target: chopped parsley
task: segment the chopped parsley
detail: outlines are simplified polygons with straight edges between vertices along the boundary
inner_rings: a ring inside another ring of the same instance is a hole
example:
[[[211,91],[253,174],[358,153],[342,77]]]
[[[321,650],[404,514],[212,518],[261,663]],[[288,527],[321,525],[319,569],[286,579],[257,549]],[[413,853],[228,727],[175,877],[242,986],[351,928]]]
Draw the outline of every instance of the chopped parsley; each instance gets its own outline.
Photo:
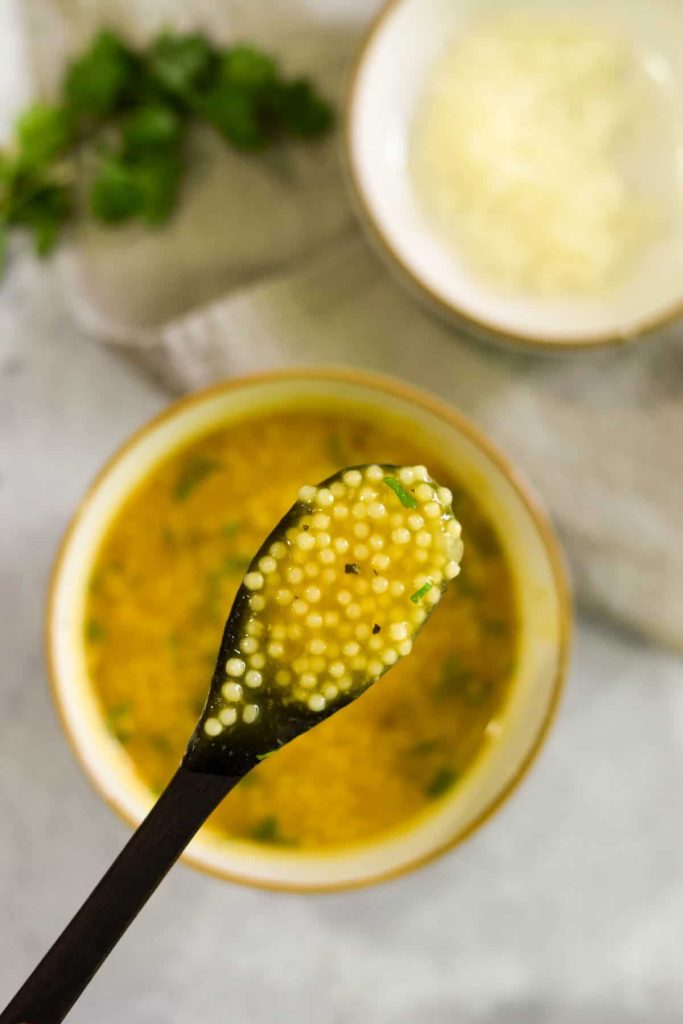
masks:
[[[436,771],[424,790],[426,796],[432,799],[435,799],[445,794],[453,785],[457,780],[457,774],[451,767],[445,766]]]
[[[345,574],[352,574],[359,575],[361,570],[357,563],[346,563],[344,568]]]
[[[390,476],[385,476],[382,481],[396,494],[402,505],[407,508],[414,509],[418,507],[418,502],[400,482],[396,477]]]
[[[206,478],[221,468],[220,462],[201,456],[192,456],[185,461],[174,487],[174,497],[177,502],[184,502]]]
[[[427,581],[416,591],[410,596],[410,600],[415,604],[419,603],[422,598],[433,588],[433,584],[429,581]]]

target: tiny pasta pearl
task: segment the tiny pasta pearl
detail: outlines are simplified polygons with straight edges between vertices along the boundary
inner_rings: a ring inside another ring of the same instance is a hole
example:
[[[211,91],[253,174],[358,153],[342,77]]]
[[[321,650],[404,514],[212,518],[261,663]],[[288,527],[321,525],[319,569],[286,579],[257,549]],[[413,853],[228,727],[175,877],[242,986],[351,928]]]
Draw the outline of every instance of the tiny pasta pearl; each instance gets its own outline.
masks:
[[[432,542],[432,536],[427,530],[421,530],[417,535],[415,541],[418,547],[425,548],[430,546]]]
[[[411,617],[414,623],[418,625],[422,624],[426,619],[427,615],[426,611],[422,608],[418,607],[411,612]]]
[[[384,546],[384,539],[381,535],[377,534],[373,534],[369,539],[368,543],[372,549],[376,551],[380,551]]]
[[[405,518],[402,512],[394,512],[389,518],[389,524],[392,528],[396,528],[401,527],[404,523]]]
[[[285,649],[283,644],[279,641],[275,641],[270,643],[267,650],[270,657],[275,658],[281,658],[284,654]]]
[[[312,503],[316,497],[317,492],[317,488],[306,484],[305,486],[301,487],[298,493],[298,497],[300,501],[306,504]]]
[[[207,735],[211,737],[217,736],[221,733],[223,728],[220,721],[217,718],[211,717],[206,720],[204,726],[204,730]]]
[[[367,671],[370,676],[373,677],[379,676],[384,670],[384,666],[382,662],[377,659],[371,659],[367,665]]]
[[[321,592],[319,588],[315,586],[310,586],[305,589],[304,595],[307,601],[311,603],[315,603],[320,600],[321,596]]]
[[[362,642],[368,639],[371,633],[370,627],[365,623],[360,623],[355,629],[355,635],[358,640]]]
[[[316,563],[311,561],[307,563],[305,567],[305,571],[306,575],[312,578],[317,576],[319,572],[319,568]],[[328,552],[321,552],[319,557],[321,557]]]
[[[287,546],[283,542],[279,541],[272,544],[270,548],[270,553],[273,557],[277,559],[281,559],[285,557],[287,553]]]
[[[265,667],[266,661],[265,657],[262,653],[258,653],[251,656],[249,660],[250,667],[256,669],[261,669]]]
[[[275,674],[275,681],[277,685],[284,686],[288,685],[291,679],[291,675],[289,671],[285,669],[279,669]]]
[[[398,653],[402,656],[407,656],[412,650],[413,645],[411,639],[407,639],[402,641],[397,645]]]
[[[408,517],[408,525],[412,530],[417,531],[421,529],[424,525],[424,520],[422,516],[418,514],[413,514]]]
[[[231,726],[237,721],[237,710],[233,707],[232,707],[222,709],[219,713],[220,722],[225,726]]]
[[[286,577],[288,582],[292,584],[297,584],[301,582],[303,578],[303,570],[298,566],[289,566],[286,571]]]
[[[248,724],[254,723],[258,717],[259,713],[259,709],[258,705],[252,704],[247,704],[244,708],[242,714],[243,721]]]
[[[323,624],[323,617],[319,613],[315,612],[308,615],[306,619],[306,625],[311,629],[319,629]]]
[[[320,712],[325,709],[326,701],[324,697],[320,694],[313,694],[308,700],[308,705],[311,711],[316,712]]]
[[[367,643],[367,648],[373,651],[377,652],[381,650],[383,646],[384,642],[380,636],[371,636]]]
[[[277,624],[271,628],[271,635],[274,640],[282,640],[286,638],[287,634],[287,630],[285,624]]]
[[[347,692],[351,688],[352,684],[352,680],[350,676],[346,675],[337,680],[337,686],[341,692]]]
[[[361,545],[354,546],[354,557],[361,561],[367,559],[370,554],[369,548],[365,545]]]
[[[401,597],[405,592],[405,585],[400,581],[396,580],[391,582],[390,587],[390,592],[392,596],[397,597]]]
[[[395,529],[392,533],[392,540],[399,545],[404,545],[409,543],[411,538],[410,531],[403,527]]]
[[[444,573],[447,579],[453,579],[458,575],[460,571],[460,567],[458,563],[454,561],[448,561],[444,567]]]
[[[336,574],[333,568],[328,567],[322,571],[321,576],[322,581],[327,584],[333,583],[336,578]]]
[[[259,572],[248,572],[244,579],[244,584],[248,590],[258,590],[262,588],[264,584],[264,580],[263,575]]]
[[[315,638],[309,642],[308,648],[309,652],[314,655],[322,655],[327,649],[327,642],[321,638]]]
[[[291,591],[286,589],[281,589],[276,592],[275,599],[276,603],[281,606],[285,606],[291,603],[293,599],[293,595]]]
[[[322,508],[328,508],[334,504],[335,498],[331,491],[324,487],[323,489],[319,490],[317,496],[317,504]]]
[[[234,657],[229,659],[226,664],[226,671],[229,676],[236,677],[240,677],[246,671],[246,664],[242,659]]]
[[[312,525],[319,530],[324,530],[328,528],[331,521],[329,515],[319,512],[313,516]]]
[[[370,532],[370,528],[366,522],[362,521],[355,524],[353,531],[354,535],[359,539],[363,539],[367,538]]]
[[[382,655],[382,659],[385,665],[390,666],[396,663],[398,659],[398,655],[397,651],[391,648],[387,648]]]
[[[349,542],[346,538],[341,537],[334,539],[333,546],[336,551],[341,554],[345,553],[349,548]]]
[[[401,641],[407,639],[409,636],[409,625],[405,622],[401,622],[392,624],[389,629],[389,633],[392,639],[396,641]]]
[[[423,548],[416,550],[415,554],[415,558],[418,563],[425,563],[429,559],[429,555],[427,550]]]
[[[336,611],[328,611],[324,613],[323,620],[325,625],[330,628],[334,629],[339,625],[340,619],[340,614]]]
[[[249,599],[250,603],[250,606],[253,611],[261,611],[265,608],[266,600],[264,596],[260,594],[252,594]]]
[[[309,672],[305,672],[299,677],[299,682],[302,687],[306,689],[314,689],[317,683],[317,678],[314,674]]]
[[[342,652],[345,656],[351,658],[356,656],[360,651],[360,647],[358,643],[354,641],[349,641],[343,646]]]
[[[335,498],[340,498],[346,493],[346,489],[341,481],[335,481],[330,487],[330,489]]]
[[[348,487],[356,487],[362,483],[362,474],[357,470],[349,470],[343,474],[343,482]]]
[[[315,545],[315,539],[310,532],[301,531],[301,532],[297,534],[295,542],[299,550],[304,551],[310,551]]]
[[[372,589],[376,594],[380,594],[384,593],[388,590],[389,586],[389,582],[386,578],[381,576],[376,576],[372,581],[371,585]]]
[[[242,699],[243,691],[242,686],[234,682],[226,683],[222,688],[222,693],[226,700],[237,702]]]
[[[371,519],[378,520],[383,518],[386,514],[386,507],[380,502],[374,502],[369,505],[368,514]]]
[[[309,608],[308,604],[304,601],[300,599],[296,599],[292,605],[292,609],[293,613],[299,616],[304,616],[308,612]]]
[[[436,518],[440,516],[442,512],[441,506],[436,501],[429,501],[424,507],[424,514],[429,518]]]
[[[335,678],[339,678],[344,675],[345,671],[345,666],[343,662],[339,661],[334,661],[329,667],[329,674]]]
[[[454,519],[450,519],[446,525],[446,531],[451,537],[458,538],[461,536],[461,525],[458,521]]]
[[[274,572],[277,568],[277,563],[276,559],[269,555],[261,558],[258,563],[260,571],[266,575]]]
[[[366,518],[368,510],[366,505],[361,502],[357,502],[359,503],[354,504],[351,510],[352,516],[356,519],[360,520]]]
[[[334,507],[332,514],[335,520],[340,521],[347,519],[349,515],[349,511],[348,506],[344,505],[338,505]]]
[[[381,572],[387,570],[391,564],[391,560],[389,556],[382,553],[378,553],[372,557],[371,566]]]
[[[315,656],[310,659],[310,670],[317,674],[324,672],[327,666],[327,661],[325,657],[319,656]]]
[[[423,465],[416,465],[413,469],[415,479],[425,481],[429,480],[429,474],[427,468]]]
[[[339,692],[337,686],[329,682],[323,685],[322,691],[325,698],[328,701],[334,700],[338,695]]]
[[[428,484],[422,483],[415,489],[415,494],[418,500],[422,502],[428,502],[432,500],[434,492],[432,487]]]
[[[425,600],[432,605],[436,605],[439,601],[441,597],[441,592],[439,588],[433,587],[425,596]]]
[[[335,560],[335,553],[331,548],[327,547],[320,551],[319,556],[320,562],[323,564],[328,565],[332,564]]]
[[[246,654],[253,654],[258,649],[259,643],[255,637],[251,636],[248,636],[241,639],[240,644],[240,649]]]
[[[408,467],[404,467],[400,469],[398,476],[401,483],[408,486],[414,483],[415,479],[415,474],[413,469]]]
[[[437,492],[440,502],[444,505],[448,506],[452,504],[453,496],[451,490],[445,487],[440,487]]]
[[[352,596],[350,592],[346,590],[341,590],[337,595],[337,600],[339,604],[343,605],[347,605],[352,601]]]
[[[383,481],[384,473],[380,466],[374,464],[366,468],[365,475],[367,479],[376,482]]]
[[[355,602],[348,605],[346,612],[348,618],[353,619],[357,619],[361,617],[362,611],[361,606]]]
[[[245,682],[247,686],[254,689],[260,687],[263,682],[262,674],[256,670],[249,670],[245,676]]]
[[[331,543],[331,538],[328,532],[319,532],[316,537],[316,541],[319,548],[328,548]]]

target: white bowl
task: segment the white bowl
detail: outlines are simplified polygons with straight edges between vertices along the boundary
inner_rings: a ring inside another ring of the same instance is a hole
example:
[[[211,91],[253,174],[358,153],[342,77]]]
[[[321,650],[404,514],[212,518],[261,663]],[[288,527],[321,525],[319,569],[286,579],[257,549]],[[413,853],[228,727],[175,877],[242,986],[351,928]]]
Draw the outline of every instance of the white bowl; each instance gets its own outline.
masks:
[[[409,144],[417,106],[434,63],[472,21],[495,11],[512,9],[509,0],[390,0],[368,33],[351,80],[346,109],[346,157],[352,188],[361,216],[381,250],[409,284],[439,310],[478,333],[500,341],[560,349],[624,342],[683,314],[683,203],[672,199],[671,217],[661,237],[645,248],[635,267],[623,280],[596,296],[544,298],[507,294],[476,275],[451,244],[436,234],[414,190],[408,163]],[[608,28],[634,44],[640,67],[651,84],[661,129],[656,145],[643,154],[641,174],[644,192],[655,196],[666,187],[675,198],[683,188],[683,5],[677,0],[522,0],[518,5],[528,14],[562,10]]]
[[[256,411],[296,407],[357,408],[374,417],[379,411],[409,423],[413,432],[438,449],[440,461],[452,467],[467,487],[475,489],[484,510],[499,525],[515,576],[521,628],[517,676],[501,720],[501,733],[448,800],[409,830],[361,847],[323,854],[267,849],[202,833],[191,843],[185,858],[195,866],[233,880],[280,889],[336,889],[366,884],[405,871],[454,845],[484,820],[516,785],[538,750],[558,702],[567,654],[570,620],[566,581],[560,553],[544,513],[504,460],[467,421],[435,399],[390,380],[348,371],[300,370],[232,381],[178,402],[136,434],[109,462],[88,492],[65,537],[54,572],[47,620],[47,655],[55,700],[66,732],[82,766],[102,796],[130,823],[139,824],[153,801],[124,752],[106,728],[88,676],[83,641],[88,581],[103,536],[131,491],[161,459],[193,437]]]

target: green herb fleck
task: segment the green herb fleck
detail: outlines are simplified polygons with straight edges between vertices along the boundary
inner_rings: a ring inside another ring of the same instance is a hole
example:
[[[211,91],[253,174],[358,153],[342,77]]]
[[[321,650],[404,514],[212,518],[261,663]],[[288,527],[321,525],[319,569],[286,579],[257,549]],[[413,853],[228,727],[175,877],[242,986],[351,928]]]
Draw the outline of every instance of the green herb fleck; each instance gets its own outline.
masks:
[[[86,625],[86,638],[89,643],[100,643],[106,639],[106,629],[102,622],[91,618]]]
[[[126,701],[112,707],[109,711],[106,717],[106,722],[107,726],[112,733],[122,744],[126,744],[131,737],[132,733],[130,729],[125,727],[125,721],[131,713],[132,707],[131,702]]]
[[[215,460],[200,456],[192,456],[186,460],[174,488],[174,497],[176,501],[185,501],[192,493],[206,478],[220,469],[222,465]]]
[[[247,556],[230,556],[224,560],[222,564],[224,571],[229,574],[244,573],[248,568],[251,563],[251,558]]]
[[[73,62],[67,72],[64,87],[66,98],[75,113],[96,117],[101,117],[111,114],[132,90],[138,60],[119,37],[108,31],[102,31],[97,35],[88,51],[79,59]]]
[[[280,845],[293,845],[293,841],[282,834],[278,819],[274,816],[267,816],[260,820],[249,833],[249,838],[259,842]]]
[[[394,476],[385,476],[384,482],[396,495],[404,507],[414,509],[418,507],[418,502],[402,485]]]
[[[451,767],[445,766],[436,771],[436,772],[425,788],[425,795],[432,799],[435,799],[445,794],[453,785],[457,780],[457,774]]]
[[[429,581],[427,581],[416,591],[410,595],[410,599],[413,603],[418,604],[423,597],[433,588],[433,584]]]
[[[348,466],[352,461],[348,451],[343,441],[337,433],[331,433],[326,436],[325,441],[325,448],[328,459],[337,467],[342,468]]]
[[[164,754],[169,754],[172,750],[172,746],[167,737],[162,734],[152,734],[149,738],[150,746],[159,753]]]
[[[346,563],[344,568],[345,574],[349,574],[360,575],[360,568],[357,563]]]
[[[411,756],[421,757],[425,757],[437,751],[441,745],[438,740],[423,740],[408,749],[407,753]]]
[[[262,754],[257,755],[257,761],[261,762],[267,759],[278,752],[278,748],[272,750]]]

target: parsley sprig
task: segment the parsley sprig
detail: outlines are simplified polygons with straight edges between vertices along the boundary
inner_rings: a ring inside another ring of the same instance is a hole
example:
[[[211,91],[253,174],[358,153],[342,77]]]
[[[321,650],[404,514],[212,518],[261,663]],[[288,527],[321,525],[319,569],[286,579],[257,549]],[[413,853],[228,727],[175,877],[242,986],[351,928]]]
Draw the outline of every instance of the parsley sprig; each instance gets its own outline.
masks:
[[[204,34],[161,33],[143,50],[135,50],[121,37],[106,29],[97,35],[86,52],[67,67],[59,100],[55,104],[38,103],[29,108],[18,120],[14,147],[0,154],[0,252],[4,252],[8,229],[17,227],[31,230],[37,254],[45,255],[52,249],[63,227],[76,212],[77,155],[87,148],[94,168],[88,184],[88,209],[97,220],[113,225],[136,219],[152,226],[165,222],[176,206],[181,178],[189,157],[186,141],[188,126],[197,121],[208,123],[235,149],[255,153],[286,139],[305,141],[321,137],[333,126],[334,112],[307,78],[285,78],[272,57],[251,46],[218,47]]]

